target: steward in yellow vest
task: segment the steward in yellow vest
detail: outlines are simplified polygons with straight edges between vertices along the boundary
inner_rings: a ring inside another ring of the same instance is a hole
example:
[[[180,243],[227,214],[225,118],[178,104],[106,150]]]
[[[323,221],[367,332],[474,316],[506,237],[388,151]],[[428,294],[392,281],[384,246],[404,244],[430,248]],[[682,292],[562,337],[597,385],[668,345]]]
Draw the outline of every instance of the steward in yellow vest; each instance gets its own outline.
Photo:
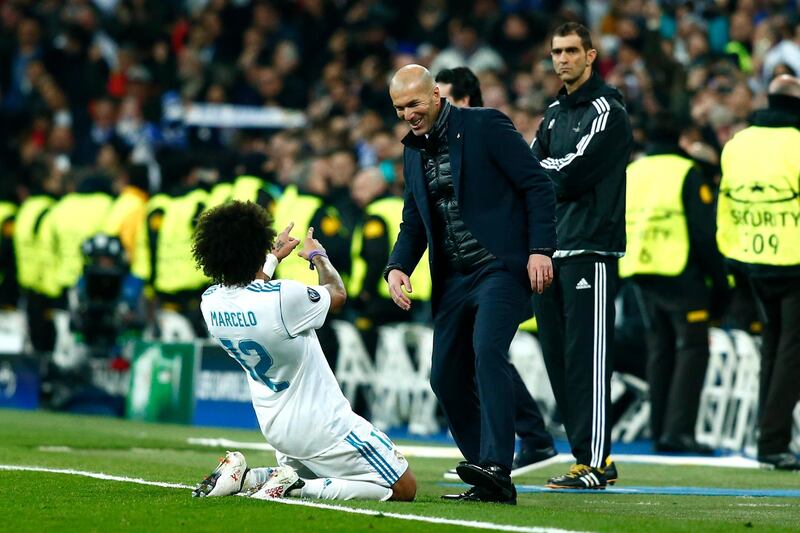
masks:
[[[153,279],[153,287],[163,303],[171,302],[179,306],[178,310],[182,311],[184,297],[202,290],[210,281],[196,266],[191,256],[191,242],[198,217],[205,207],[207,192],[199,188],[188,190],[170,197],[163,207],[163,217],[159,225],[154,246],[155,251]]]
[[[393,322],[406,322],[412,318],[409,314],[397,307],[392,300],[382,274],[400,230],[402,220],[403,198],[388,195],[388,184],[378,168],[368,168],[359,172],[354,179],[351,192],[353,200],[362,210],[362,219],[355,229],[351,247],[353,268],[348,287],[348,293],[358,316],[356,326],[364,332],[378,326]],[[409,296],[419,302],[429,302],[431,293],[431,276],[426,252],[420,261],[411,278],[413,292]]]
[[[386,324],[410,321],[414,316],[400,309],[392,300],[382,274],[398,235],[402,220],[403,198],[388,195],[388,184],[377,167],[362,169],[353,180],[351,194],[356,205],[362,209],[361,221],[356,225],[351,247],[353,267],[348,289],[351,305],[355,313],[355,325],[360,332],[369,353],[374,356],[378,340],[377,328]],[[424,319],[430,321],[430,309],[431,279],[427,252],[425,252],[412,276],[413,291],[409,296],[416,301],[414,309],[422,311]]]
[[[630,164],[627,170],[626,201],[627,250],[619,265],[620,278],[630,278],[642,291],[648,328],[647,346],[648,350],[647,372],[651,399],[651,428],[655,450],[701,453],[711,453],[710,449],[697,443],[694,436],[696,418],[709,356],[708,331],[711,315],[720,312],[729,294],[723,260],[716,248],[714,237],[714,189],[692,160],[678,147],[679,127],[673,120],[665,115],[659,117],[650,132],[651,143],[646,156]]]
[[[800,470],[800,460],[790,452],[794,408],[797,403],[800,379],[800,222],[800,79],[783,74],[771,81],[768,92],[769,108],[755,112],[753,125],[737,133],[724,147],[721,160],[722,172],[717,219],[717,243],[733,269],[746,275],[759,301],[764,320],[760,378],[758,459],[763,463],[782,470]]]
[[[97,176],[87,176],[78,184],[77,191],[68,193],[61,198],[43,221],[41,231],[41,241],[44,263],[47,273],[42,280],[42,292],[52,298],[60,298],[65,291],[74,288],[82,274],[84,262],[81,246],[86,239],[102,231],[113,202],[110,183],[106,178]]]
[[[53,276],[53,270],[46,263],[41,242],[41,228],[52,207],[56,202],[54,180],[45,180],[42,187],[35,186],[33,193],[22,201],[15,217],[13,241],[16,261],[17,280],[24,297],[30,339],[34,350],[38,352],[52,351],[55,340],[55,331],[52,319],[52,309],[56,302],[43,294],[42,283],[46,276]],[[50,190],[45,191],[43,186],[48,186]]]
[[[17,207],[14,202],[2,200],[0,204],[0,309],[16,309],[19,297],[19,289],[16,272],[16,260],[14,250],[14,234],[15,216]]]
[[[210,280],[196,266],[192,257],[191,246],[198,217],[206,207],[209,193],[206,189],[212,189],[213,183],[201,181],[199,177],[204,175],[207,169],[186,166],[180,184],[173,188],[170,194],[156,194],[148,201],[144,223],[137,243],[136,258],[132,266],[132,273],[147,284],[145,291],[148,298],[155,298],[158,308],[179,312],[190,320],[198,336],[205,336],[206,332],[199,309],[200,296]]]
[[[295,185],[289,185],[276,203],[274,215],[274,228],[284,228],[294,221],[293,235],[304,235],[310,226],[315,228],[315,234],[325,248],[330,259],[336,265],[346,283],[351,269],[350,248],[351,231],[343,224],[338,210],[327,202],[323,196],[308,191],[303,192]],[[292,279],[308,285],[316,285],[316,273],[309,269],[308,262],[301,258],[296,254],[292,254],[281,260],[274,277]]]

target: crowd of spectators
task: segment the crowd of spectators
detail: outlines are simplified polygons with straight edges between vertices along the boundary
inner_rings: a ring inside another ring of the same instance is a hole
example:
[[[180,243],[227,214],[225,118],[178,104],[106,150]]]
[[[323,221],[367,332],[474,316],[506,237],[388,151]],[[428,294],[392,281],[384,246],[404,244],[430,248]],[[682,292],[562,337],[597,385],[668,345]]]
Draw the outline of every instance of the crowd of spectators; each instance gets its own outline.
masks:
[[[133,180],[151,193],[183,194],[191,187],[230,181],[242,174],[255,175],[280,188],[295,184],[301,191],[327,198],[338,209],[344,226],[354,229],[377,175],[386,181],[390,193],[403,193],[402,137],[408,132],[406,124],[398,120],[388,93],[388,81],[397,69],[412,62],[427,66],[435,77],[441,70],[466,65],[479,77],[484,105],[504,111],[529,143],[533,140],[543,113],[562,87],[550,60],[550,32],[563,22],[577,21],[590,27],[599,56],[594,68],[623,94],[633,129],[635,157],[643,152],[648,141],[658,137],[657,118],[669,115],[681,130],[680,147],[696,161],[710,183],[719,183],[721,147],[747,124],[752,112],[767,105],[766,88],[778,74],[800,75],[800,2],[796,0],[353,0],[0,0],[0,201],[18,204],[39,193],[61,198],[86,182],[118,193]],[[622,289],[617,368],[643,376],[642,318],[634,293]],[[731,307],[752,318],[754,306],[735,297]],[[358,175],[364,184],[362,194],[350,192]],[[191,180],[186,177],[187,162],[196,168]]]
[[[62,175],[67,190],[75,175],[103,175],[112,180],[125,161],[148,165],[151,192],[169,191],[177,179],[163,162],[173,153],[201,153],[223,178],[247,167],[280,184],[303,183],[314,173],[323,173],[329,186],[345,187],[361,167],[378,166],[390,183],[402,180],[399,139],[405,132],[396,119],[387,94],[387,79],[395,69],[411,61],[430,66],[434,75],[441,69],[465,64],[478,74],[483,87],[484,105],[504,110],[530,142],[542,112],[561,86],[549,62],[547,32],[565,19],[585,22],[592,29],[599,51],[598,72],[624,93],[639,147],[644,144],[651,119],[662,110],[684,119],[683,147],[695,157],[716,167],[720,147],[745,124],[751,111],[765,103],[765,86],[777,73],[800,73],[800,27],[796,2],[780,0],[587,0],[582,2],[550,0],[419,0],[399,3],[379,0],[169,0],[6,0],[0,3],[0,116],[4,133],[0,146],[0,170],[4,196],[20,202],[30,191],[38,168]],[[185,120],[187,110],[202,103],[281,108],[302,112],[302,126],[283,129],[280,119],[262,128],[193,125]],[[357,165],[340,173],[331,155],[342,149],[355,153]]]

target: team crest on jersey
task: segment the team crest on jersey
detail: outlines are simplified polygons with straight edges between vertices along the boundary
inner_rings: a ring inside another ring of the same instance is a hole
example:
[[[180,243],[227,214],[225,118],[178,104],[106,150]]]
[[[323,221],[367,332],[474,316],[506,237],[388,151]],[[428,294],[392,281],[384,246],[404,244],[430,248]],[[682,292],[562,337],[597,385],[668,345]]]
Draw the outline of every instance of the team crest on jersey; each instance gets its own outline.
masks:
[[[310,288],[307,288],[308,298],[309,296],[310,301],[314,302],[318,302],[319,301],[321,297],[319,293],[314,289]]]

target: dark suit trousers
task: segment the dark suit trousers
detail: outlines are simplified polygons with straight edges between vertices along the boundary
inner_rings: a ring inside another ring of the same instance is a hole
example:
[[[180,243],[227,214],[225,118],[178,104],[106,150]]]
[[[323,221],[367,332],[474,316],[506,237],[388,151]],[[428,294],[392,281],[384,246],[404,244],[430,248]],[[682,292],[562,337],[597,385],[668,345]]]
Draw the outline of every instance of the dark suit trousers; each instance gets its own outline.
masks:
[[[536,450],[554,446],[553,438],[547,430],[542,414],[537,403],[530,393],[516,368],[512,364],[511,368],[515,405],[515,433],[524,441],[522,445],[533,446]]]
[[[800,397],[800,278],[753,278],[752,283],[765,318],[761,351],[761,365],[759,399],[759,426],[758,451],[759,455],[765,455],[788,452],[791,439],[793,411]]]
[[[610,382],[613,366],[612,353],[615,311],[614,303],[617,281],[617,259],[596,255],[554,260],[554,282],[543,294],[533,296],[534,309],[539,328],[539,338],[552,389],[577,463],[597,468],[603,467],[610,450],[611,411],[610,406]]]
[[[452,273],[445,276],[442,294],[434,320],[434,339],[431,375],[431,385],[442,407],[455,441],[467,461],[486,466],[495,464],[510,470],[514,451],[514,423],[515,401],[513,387],[512,368],[508,360],[508,350],[518,325],[524,317],[530,292],[499,261],[495,261],[470,274]]]

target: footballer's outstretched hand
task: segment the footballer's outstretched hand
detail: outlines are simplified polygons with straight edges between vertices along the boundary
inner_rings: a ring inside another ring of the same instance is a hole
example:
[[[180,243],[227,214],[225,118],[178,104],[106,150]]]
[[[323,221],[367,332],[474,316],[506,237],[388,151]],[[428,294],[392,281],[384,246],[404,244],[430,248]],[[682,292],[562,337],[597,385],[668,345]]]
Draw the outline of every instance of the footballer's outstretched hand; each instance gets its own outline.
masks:
[[[300,241],[289,235],[294,225],[292,221],[282,232],[278,234],[271,253],[280,261],[286,257],[299,245]]]

